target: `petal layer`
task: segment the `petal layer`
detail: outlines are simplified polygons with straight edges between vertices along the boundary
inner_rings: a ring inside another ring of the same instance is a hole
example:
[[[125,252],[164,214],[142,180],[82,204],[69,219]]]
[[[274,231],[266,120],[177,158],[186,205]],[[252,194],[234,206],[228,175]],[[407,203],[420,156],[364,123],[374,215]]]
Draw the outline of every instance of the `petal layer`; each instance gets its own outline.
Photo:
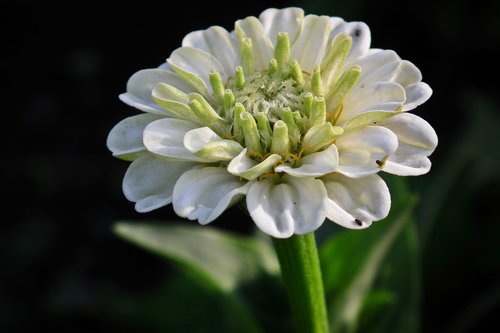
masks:
[[[277,162],[281,160],[281,156],[277,154],[273,154],[269,156],[264,160],[260,163],[247,156],[247,147],[241,151],[241,153],[237,156],[230,162],[228,166],[228,170],[231,174],[239,176],[246,179],[251,180],[255,179],[261,175],[273,171],[274,166]]]
[[[161,116],[147,113],[125,118],[116,125],[113,128],[110,132],[107,139],[107,146],[114,156],[124,160],[134,160],[142,152],[146,150],[143,143],[143,133],[145,128],[148,124],[161,118]]]
[[[398,140],[395,134],[389,130],[383,127],[368,126],[368,127],[356,129],[343,135],[336,140],[336,145],[339,151],[339,165],[336,171],[352,178],[358,178],[377,173],[380,170],[377,161],[382,161],[396,150],[398,146]]]
[[[224,83],[228,79],[221,63],[213,56],[206,52],[196,48],[190,47],[182,47],[175,50],[167,60],[168,63],[176,73],[189,83],[194,88],[204,96],[207,100],[213,100],[213,90],[210,81],[209,76],[212,71],[218,72],[221,76]]]
[[[389,129],[396,134],[399,142],[398,148],[393,154],[389,155],[382,168],[386,172],[402,176],[421,175],[427,173],[430,169],[431,163],[427,156],[431,155],[437,145],[438,141],[437,135],[429,123],[417,116],[409,113],[400,113],[395,116],[384,121],[380,124]]]
[[[285,175],[278,180],[271,178],[267,178],[253,183],[248,192],[246,201],[249,213],[256,224],[262,231],[276,238],[286,238],[296,234],[304,234],[316,230],[323,222],[326,216],[328,206],[327,193],[322,181],[315,179],[311,177],[301,178]]]
[[[304,70],[311,73],[315,64],[321,64],[324,56],[327,42],[330,31],[330,25],[329,18],[325,16],[307,15],[303,21],[302,30],[298,37],[296,42],[291,46],[291,59],[296,59]]]
[[[284,32],[288,33],[290,41],[292,45],[301,29],[302,22],[304,17],[304,11],[299,8],[290,7],[290,8],[281,9],[269,8],[260,14],[259,19],[261,22],[264,29],[274,45],[276,45],[277,36],[279,32]]]
[[[252,41],[254,59],[253,59],[255,68],[257,71],[261,71],[267,68],[272,57],[273,51],[272,43],[260,21],[255,16],[251,16],[244,19],[236,21],[235,26],[235,31],[239,39],[246,37],[250,38]]]
[[[167,83],[187,93],[193,91],[180,76],[173,72],[161,69],[145,69],[137,72],[131,76],[127,83],[127,92],[120,95],[119,98],[125,103],[142,111],[167,116],[171,116],[173,115],[156,104],[151,95],[154,88],[158,83]]]
[[[322,178],[326,187],[329,199],[329,206],[327,216],[328,219],[344,227],[354,229],[361,229],[370,226],[373,221],[381,220],[387,216],[389,212],[391,204],[390,192],[382,178],[377,175],[372,175],[361,178],[349,178],[337,173],[334,173]]]
[[[195,164],[182,162],[170,162],[162,160],[150,154],[146,154],[141,156],[131,163],[125,175],[123,182],[123,191],[127,199],[135,203],[135,209],[139,212],[148,212],[166,205],[172,202],[172,194],[176,180],[185,172],[194,167]]]
[[[330,34],[329,41],[333,40],[336,35],[340,33],[344,33],[348,35],[352,38],[352,45],[348,56],[346,62],[347,65],[354,63],[357,59],[365,55],[368,51],[370,46],[371,40],[371,35],[369,27],[363,22],[345,22],[341,19],[337,17],[331,17],[330,20],[332,30]]]
[[[198,220],[200,224],[208,224],[222,214],[226,209],[239,200],[247,193],[249,187],[247,182],[241,181],[239,177],[234,176],[228,173],[225,168],[215,167],[206,167],[192,170],[185,173],[181,176],[175,185],[173,193],[173,206],[176,213],[182,217],[186,217],[191,220]]]
[[[335,171],[338,165],[338,151],[334,144],[330,146],[330,147],[323,151],[310,154],[302,158],[298,167],[292,167],[286,164],[278,166],[274,169],[278,172],[283,172],[296,177],[319,177]]]
[[[155,121],[147,126],[144,131],[144,144],[148,151],[168,159],[190,161],[205,162],[205,160],[196,156],[184,146],[184,136],[190,131],[199,127],[200,126],[184,120],[169,118],[168,118]]]
[[[220,62],[224,68],[225,74],[229,76],[233,75],[235,69],[239,64],[239,51],[236,39],[227,32],[224,28],[217,26],[213,26],[207,29],[191,32],[182,40],[182,46],[193,47],[204,51],[210,54]]]

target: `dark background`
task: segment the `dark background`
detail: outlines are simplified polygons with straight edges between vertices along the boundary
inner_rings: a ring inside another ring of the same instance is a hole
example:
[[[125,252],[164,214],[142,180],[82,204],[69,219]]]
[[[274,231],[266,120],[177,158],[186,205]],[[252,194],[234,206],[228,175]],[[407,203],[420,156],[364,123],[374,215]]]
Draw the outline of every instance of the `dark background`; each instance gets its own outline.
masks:
[[[287,1],[242,1],[229,6],[215,3],[207,10],[201,10],[191,1],[169,5],[167,1],[156,3],[146,0],[131,3],[94,1],[0,1],[2,91],[3,127],[3,195],[8,199],[3,204],[2,228],[0,234],[0,329],[4,332],[135,332],[109,303],[119,295],[132,300],[153,290],[172,275],[172,268],[154,257],[118,239],[110,230],[114,220],[170,219],[174,216],[170,207],[145,215],[137,214],[121,192],[121,182],[128,163],[113,158],[105,146],[107,133],[119,120],[138,112],[120,102],[117,96],[125,90],[126,81],[135,71],[161,64],[190,31],[218,24],[231,31],[234,20],[259,13],[267,7],[301,6],[309,13],[343,17],[346,21],[363,20],[371,27],[373,47],[394,49],[402,57],[416,64],[434,91],[433,97],[416,111],[436,128],[441,143],[432,157],[434,165],[430,175],[411,179],[412,188],[421,193],[419,220],[423,250],[423,332],[477,332],[499,323],[495,315],[500,309],[500,228],[497,203],[500,198],[499,131],[500,104],[498,80],[500,52],[500,1]],[[212,225],[242,232],[254,230],[250,222],[238,220],[231,209]],[[141,332],[157,332],[154,327],[141,327]]]

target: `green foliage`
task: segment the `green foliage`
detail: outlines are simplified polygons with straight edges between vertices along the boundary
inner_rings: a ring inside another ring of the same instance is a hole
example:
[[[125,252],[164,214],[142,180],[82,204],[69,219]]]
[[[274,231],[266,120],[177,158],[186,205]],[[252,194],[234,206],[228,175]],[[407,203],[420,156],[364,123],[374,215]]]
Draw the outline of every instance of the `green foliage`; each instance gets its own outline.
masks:
[[[201,228],[194,226],[171,226],[159,224],[131,223],[122,222],[115,225],[115,232],[122,237],[148,250],[163,256],[179,265],[184,271],[209,288],[222,292],[228,293],[236,289],[238,285],[253,279],[259,274],[263,272],[270,274],[274,274],[278,272],[279,267],[271,247],[264,242],[245,238],[218,231],[212,228]]]
[[[276,323],[269,318],[267,310],[262,305],[275,305],[286,309],[284,293],[280,285],[276,283],[279,267],[270,244],[255,238],[246,238],[211,228],[202,228],[195,226],[175,226],[163,224],[155,224],[120,222],[115,225],[114,231],[123,238],[163,257],[176,266],[183,275],[190,277],[189,288],[184,280],[175,279],[164,287],[166,291],[160,293],[168,302],[163,304],[162,315],[155,316],[155,311],[147,312],[147,316],[153,316],[158,325],[169,331],[177,331],[176,327],[183,327],[187,317],[180,309],[191,313],[190,307],[178,308],[179,300],[187,300],[194,307],[203,306],[204,314],[198,319],[199,323],[188,332],[197,332],[200,328],[204,332],[262,332],[261,323],[275,330]],[[144,304],[137,307],[156,309],[153,305],[162,300],[156,294],[143,300]],[[269,301],[266,296],[275,297],[277,301]],[[206,306],[207,298],[212,300],[211,305]],[[276,315],[280,316],[280,311],[276,311]]]

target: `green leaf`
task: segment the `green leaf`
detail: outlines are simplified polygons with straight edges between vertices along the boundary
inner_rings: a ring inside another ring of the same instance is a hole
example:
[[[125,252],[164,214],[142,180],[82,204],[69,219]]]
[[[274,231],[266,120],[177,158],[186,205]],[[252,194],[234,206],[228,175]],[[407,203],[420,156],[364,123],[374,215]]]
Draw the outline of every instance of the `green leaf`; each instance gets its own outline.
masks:
[[[203,228],[192,226],[176,226],[161,224],[153,224],[120,222],[115,224],[114,231],[123,238],[150,251],[160,255],[178,264],[190,275],[195,275],[197,280],[209,287],[227,293],[232,291],[241,283],[252,280],[261,273],[275,274],[279,273],[279,266],[272,248],[265,242],[242,237],[225,232],[219,231],[213,228]]]
[[[363,311],[372,314],[378,314],[379,311],[389,305],[395,302],[396,295],[392,291],[385,289],[377,289],[368,294],[365,300],[364,307]]]
[[[419,291],[420,284],[414,284],[411,278],[406,281],[401,281],[401,286],[396,284],[394,280],[384,277],[392,271],[397,275],[402,270],[415,273],[408,267],[418,263],[418,251],[407,252],[406,248],[416,249],[410,243],[416,241],[414,225],[409,222],[415,207],[416,197],[408,192],[404,180],[390,178],[391,182],[390,187],[393,198],[393,204],[391,212],[386,220],[374,223],[370,228],[361,231],[345,230],[336,234],[322,246],[320,253],[325,291],[330,312],[331,332],[375,332],[381,321],[385,319],[385,315],[388,307],[402,306],[400,296],[407,292]],[[384,316],[375,317],[376,322],[369,320],[374,311],[378,311],[382,308]],[[374,306],[374,298],[380,297],[380,290],[385,290],[385,302],[376,301]],[[400,332],[413,332],[408,320],[404,320],[402,325],[408,329]],[[410,306],[412,313],[408,315],[413,318],[418,308]],[[392,325],[386,332],[399,332]],[[370,322],[371,326],[365,326],[365,322]],[[401,256],[405,256],[405,260],[400,260]],[[393,253],[399,254],[393,258]],[[419,277],[419,271],[414,275]]]
[[[181,270],[207,289],[219,294],[229,317],[234,317],[234,327],[242,326],[246,332],[261,332],[262,330],[251,314],[247,304],[243,301],[238,290],[244,285],[253,284],[260,275],[273,276],[277,275],[279,271],[279,266],[271,246],[262,240],[246,238],[217,230],[213,228],[203,228],[195,226],[176,226],[161,224],[153,224],[121,222],[114,225],[115,233],[129,241],[163,257],[176,264]]]

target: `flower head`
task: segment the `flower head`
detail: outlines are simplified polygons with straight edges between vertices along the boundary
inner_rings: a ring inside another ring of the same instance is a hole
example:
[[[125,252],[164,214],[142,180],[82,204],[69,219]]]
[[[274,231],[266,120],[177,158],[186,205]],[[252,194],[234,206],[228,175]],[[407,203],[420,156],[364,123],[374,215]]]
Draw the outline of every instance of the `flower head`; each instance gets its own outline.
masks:
[[[136,203],[136,211],[147,212],[172,203],[177,215],[207,224],[221,215],[226,208],[244,199],[249,213],[260,230],[279,238],[315,231],[326,218],[348,228],[364,228],[388,215],[390,207],[389,189],[377,174],[380,170],[398,175],[419,175],[427,172],[431,165],[428,157],[437,146],[437,137],[431,126],[421,118],[408,112],[427,100],[433,92],[421,79],[420,71],[411,63],[400,59],[393,50],[370,49],[370,30],[363,22],[345,22],[337,17],[306,15],[299,8],[267,9],[258,18],[250,17],[237,21],[233,33],[217,26],[187,34],[182,43],[159,68],[142,70],[131,76],[121,100],[145,113],[124,119],[113,128],[108,138],[108,147],[116,157],[133,161],[125,175],[123,189],[127,198]]]

